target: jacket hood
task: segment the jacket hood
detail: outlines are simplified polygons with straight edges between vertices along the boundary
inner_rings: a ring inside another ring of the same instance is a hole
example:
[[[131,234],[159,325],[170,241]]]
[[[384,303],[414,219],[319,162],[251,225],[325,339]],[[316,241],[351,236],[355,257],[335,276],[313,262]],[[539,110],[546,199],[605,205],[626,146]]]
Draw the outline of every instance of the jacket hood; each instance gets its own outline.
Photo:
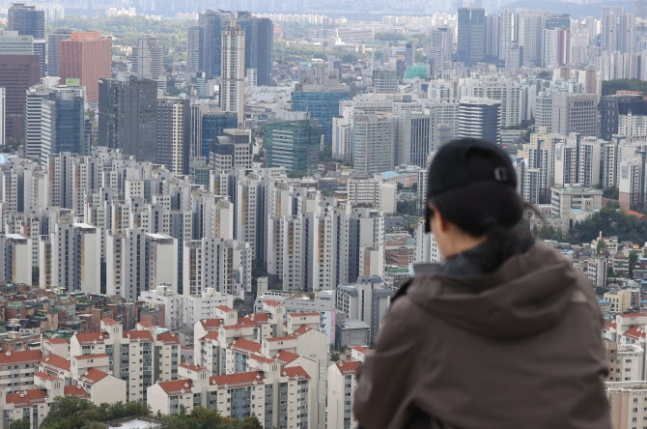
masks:
[[[541,243],[535,243],[527,252],[509,258],[496,272],[487,275],[470,277],[450,276],[436,273],[416,275],[407,293],[413,302],[422,307],[433,317],[437,317],[453,325],[465,330],[498,340],[513,340],[535,335],[547,330],[557,323],[563,316],[572,299],[575,288],[580,277],[575,267],[555,250]],[[483,290],[477,294],[474,290]]]

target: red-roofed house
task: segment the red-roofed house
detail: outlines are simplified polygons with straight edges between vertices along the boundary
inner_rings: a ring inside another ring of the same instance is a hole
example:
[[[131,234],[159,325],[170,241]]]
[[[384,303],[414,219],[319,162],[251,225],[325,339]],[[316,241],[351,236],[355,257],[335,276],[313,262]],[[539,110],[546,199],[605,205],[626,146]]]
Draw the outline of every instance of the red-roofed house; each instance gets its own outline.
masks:
[[[4,390],[9,393],[27,389],[33,386],[35,370],[36,365],[42,358],[42,354],[40,350],[30,350],[28,351],[16,351],[12,352],[8,351],[0,354],[0,390]]]
[[[192,380],[184,379],[168,382],[162,382],[150,387],[148,391],[148,403],[153,413],[176,414],[182,405],[189,411],[198,406],[211,409],[215,407],[223,417],[240,418],[255,415],[264,427],[280,427],[279,421],[290,422],[292,427],[309,427],[309,390],[311,379],[307,372],[298,365],[290,368],[276,369],[268,372],[254,371],[207,377],[208,371],[194,372],[199,376]],[[266,389],[270,389],[279,398],[285,398],[284,402],[272,401],[265,403]]]
[[[69,340],[62,338],[48,338],[43,340],[42,347],[42,351],[44,355],[52,354],[56,354],[65,358],[68,359],[69,357],[70,344]]]
[[[367,347],[363,346],[354,346],[351,351],[351,360],[355,361],[364,362],[364,360],[366,356],[370,351],[371,350]]]
[[[356,372],[362,362],[356,361],[341,361],[328,366],[327,379],[327,397],[328,423],[329,427],[357,427],[357,422],[352,413],[354,394],[357,384]],[[346,403],[350,401],[350,404]]]
[[[112,404],[120,401],[127,402],[126,387],[126,381],[117,378],[103,371],[93,368],[89,368],[83,373],[79,375],[78,383],[84,388],[90,397],[91,401],[97,405],[104,403]]]
[[[316,330],[321,330],[321,317],[320,313],[316,312],[306,312],[304,313],[288,313],[287,318],[287,326],[288,332],[293,332],[297,328],[303,325]]]

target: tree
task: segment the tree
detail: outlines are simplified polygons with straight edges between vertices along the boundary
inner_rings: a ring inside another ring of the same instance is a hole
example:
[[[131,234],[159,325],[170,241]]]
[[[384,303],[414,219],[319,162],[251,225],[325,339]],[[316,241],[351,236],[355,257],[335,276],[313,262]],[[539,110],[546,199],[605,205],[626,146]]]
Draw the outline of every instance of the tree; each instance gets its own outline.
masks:
[[[597,242],[596,247],[596,254],[599,255],[603,253],[607,248],[607,246],[605,240],[601,239],[600,238]]]
[[[336,352],[331,354],[331,361],[335,362],[339,361],[340,357],[340,354]]]
[[[29,419],[21,419],[23,420],[18,420],[14,421],[10,424],[9,429],[31,429],[31,424]]]
[[[418,216],[419,214],[416,200],[412,200],[410,201],[398,201],[396,205],[396,210],[399,215],[403,215]]]

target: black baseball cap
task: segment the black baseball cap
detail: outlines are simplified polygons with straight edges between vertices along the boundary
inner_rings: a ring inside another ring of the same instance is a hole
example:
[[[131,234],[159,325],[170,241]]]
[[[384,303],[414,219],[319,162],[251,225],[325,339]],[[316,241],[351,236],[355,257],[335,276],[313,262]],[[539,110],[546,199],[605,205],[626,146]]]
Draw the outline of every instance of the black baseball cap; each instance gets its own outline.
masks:
[[[440,148],[434,157],[429,168],[428,175],[427,197],[431,199],[436,196],[455,189],[467,186],[475,182],[494,182],[516,188],[517,184],[516,173],[509,155],[500,147],[483,139],[469,138],[461,138],[450,142]]]

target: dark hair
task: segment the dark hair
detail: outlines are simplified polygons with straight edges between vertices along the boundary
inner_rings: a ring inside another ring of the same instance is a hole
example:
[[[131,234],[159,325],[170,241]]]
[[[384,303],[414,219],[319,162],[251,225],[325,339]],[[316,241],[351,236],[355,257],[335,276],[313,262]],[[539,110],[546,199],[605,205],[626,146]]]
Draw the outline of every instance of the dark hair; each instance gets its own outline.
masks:
[[[525,212],[530,206],[522,200],[516,189],[510,185],[489,181],[478,181],[459,188],[431,197],[429,201],[442,216],[467,234],[476,237],[487,236],[488,251],[487,252],[486,271],[493,271],[511,256],[530,247],[533,241],[530,231],[519,228]]]

